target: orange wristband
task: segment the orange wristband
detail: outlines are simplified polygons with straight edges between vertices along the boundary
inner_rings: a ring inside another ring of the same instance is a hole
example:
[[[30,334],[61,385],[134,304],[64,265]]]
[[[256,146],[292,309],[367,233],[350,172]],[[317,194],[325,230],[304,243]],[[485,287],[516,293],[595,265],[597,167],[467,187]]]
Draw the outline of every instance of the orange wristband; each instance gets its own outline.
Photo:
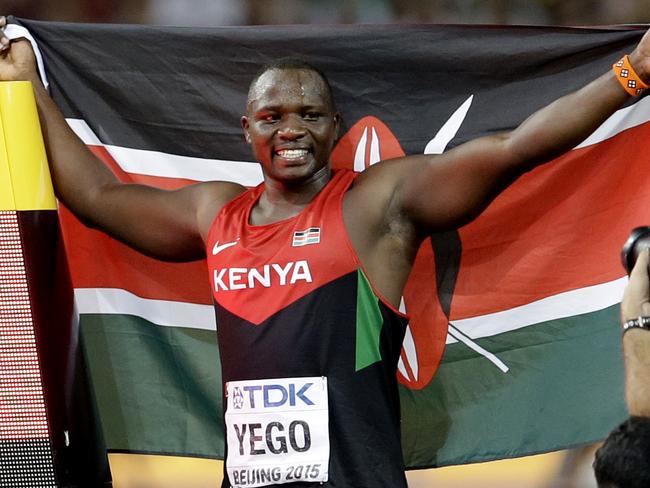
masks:
[[[641,80],[641,79],[630,64],[628,55],[625,55],[624,57],[612,66],[614,72],[619,82],[628,93],[632,96],[638,96],[646,89],[650,87],[650,86]]]

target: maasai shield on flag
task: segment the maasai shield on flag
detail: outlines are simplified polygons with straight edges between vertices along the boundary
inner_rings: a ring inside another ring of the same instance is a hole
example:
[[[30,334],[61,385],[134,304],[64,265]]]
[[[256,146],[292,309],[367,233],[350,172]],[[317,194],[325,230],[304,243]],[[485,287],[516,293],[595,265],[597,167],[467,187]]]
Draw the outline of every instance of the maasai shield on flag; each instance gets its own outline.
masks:
[[[53,95],[75,132],[122,180],[175,188],[193,181],[224,179],[252,186],[261,182],[261,170],[253,161],[239,125],[249,83],[261,64],[285,56],[302,57],[328,74],[345,126],[332,158],[333,166],[361,170],[380,160],[408,154],[441,153],[470,139],[513,129],[531,113],[602,74],[640,39],[643,29],[590,29],[464,26],[315,26],[199,29],[65,24],[22,21],[33,33],[43,53]],[[408,467],[438,466],[543,452],[601,439],[624,415],[617,307],[625,281],[618,254],[631,228],[650,222],[650,186],[647,138],[650,134],[650,102],[644,98],[632,100],[575,150],[517,180],[474,222],[458,230],[432,236],[422,246],[401,306],[412,316],[397,374],[401,385],[404,454]],[[223,455],[220,379],[213,313],[204,262],[174,265],[151,260],[82,225],[64,208],[60,209],[81,325],[81,338],[108,450],[218,457]]]

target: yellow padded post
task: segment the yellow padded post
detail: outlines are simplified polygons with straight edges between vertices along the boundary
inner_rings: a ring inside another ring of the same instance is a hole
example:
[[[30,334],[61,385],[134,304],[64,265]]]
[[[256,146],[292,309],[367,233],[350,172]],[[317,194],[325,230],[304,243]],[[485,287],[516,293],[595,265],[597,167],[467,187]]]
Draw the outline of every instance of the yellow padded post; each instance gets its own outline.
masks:
[[[3,130],[2,122],[0,116],[0,211],[5,210],[15,210],[15,203],[13,193],[13,187],[10,174]]]
[[[52,184],[31,82],[0,82],[0,210],[56,210],[56,202]]]

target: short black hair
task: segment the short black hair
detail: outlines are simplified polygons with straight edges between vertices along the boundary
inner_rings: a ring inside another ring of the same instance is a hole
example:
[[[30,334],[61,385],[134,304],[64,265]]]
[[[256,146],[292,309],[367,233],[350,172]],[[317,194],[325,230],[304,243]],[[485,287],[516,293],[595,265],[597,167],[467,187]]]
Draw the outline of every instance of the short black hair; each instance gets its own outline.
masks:
[[[599,487],[624,488],[645,488],[650,487],[650,418],[632,416],[611,432],[602,446],[597,450],[593,465],[595,474]]]
[[[248,98],[250,99],[250,93],[252,88],[257,82],[262,75],[271,70],[302,70],[314,72],[323,82],[326,88],[327,94],[331,107],[335,110],[336,105],[335,104],[332,89],[328,79],[324,72],[315,66],[299,58],[285,57],[263,65],[257,72],[254,77],[249,86]]]

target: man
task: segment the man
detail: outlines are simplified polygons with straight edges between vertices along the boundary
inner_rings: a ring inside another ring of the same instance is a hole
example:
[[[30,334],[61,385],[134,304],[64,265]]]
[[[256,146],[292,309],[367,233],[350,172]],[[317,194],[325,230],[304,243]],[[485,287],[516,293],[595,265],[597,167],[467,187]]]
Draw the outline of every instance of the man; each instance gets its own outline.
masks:
[[[87,224],[100,229],[150,256],[171,260],[192,260],[207,256],[216,311],[226,394],[227,467],[226,486],[264,486],[292,482],[293,486],[378,487],[406,487],[400,448],[399,409],[395,371],[407,319],[396,310],[420,242],[429,234],[458,227],[474,219],[506,187],[525,172],[577,145],[630,97],[612,71],[536,113],[514,131],[474,140],[439,156],[421,155],[380,162],[357,176],[349,172],[331,172],[328,161],[341,123],[325,76],[304,63],[280,63],[264,69],[251,84],[242,128],[264,173],[264,183],[251,191],[230,182],[198,183],[173,192],[119,183],[73,134],[37,79],[32,50],[27,43],[1,39],[0,79],[33,81],[56,193]],[[650,79],[650,37],[648,33],[630,56],[631,70],[639,75],[639,84]]]
[[[602,447],[596,453],[594,468],[599,488],[640,488],[650,486],[650,335],[648,324],[638,318],[650,316],[650,291],[649,258],[648,251],[644,251],[639,256],[630,276],[630,280],[625,290],[621,306],[621,324],[633,324],[624,329],[623,346],[625,365],[625,387],[626,401],[630,417],[609,434]]]

